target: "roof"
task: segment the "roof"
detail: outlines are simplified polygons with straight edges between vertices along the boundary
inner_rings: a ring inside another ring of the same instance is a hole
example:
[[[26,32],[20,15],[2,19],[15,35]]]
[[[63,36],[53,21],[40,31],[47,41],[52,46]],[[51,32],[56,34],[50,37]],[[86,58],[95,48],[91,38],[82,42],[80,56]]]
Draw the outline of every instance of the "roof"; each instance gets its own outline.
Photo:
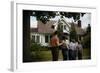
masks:
[[[33,32],[38,32],[38,28],[31,28],[30,31]]]
[[[52,21],[54,20],[50,21],[45,24],[44,24],[40,21],[38,21],[38,25],[36,26],[39,28],[31,28],[31,32],[44,33],[53,33],[54,29],[51,28],[54,23],[56,23],[56,21]]]
[[[31,28],[31,32],[42,33],[53,33],[54,29],[51,28],[53,24],[54,25],[57,21],[52,20],[50,21],[45,24],[44,24],[40,21],[38,21],[38,25],[37,28]],[[76,32],[78,35],[84,35],[85,33],[84,29],[83,29],[79,27],[78,26],[78,25],[74,23]],[[72,24],[70,23],[69,23],[70,25]]]

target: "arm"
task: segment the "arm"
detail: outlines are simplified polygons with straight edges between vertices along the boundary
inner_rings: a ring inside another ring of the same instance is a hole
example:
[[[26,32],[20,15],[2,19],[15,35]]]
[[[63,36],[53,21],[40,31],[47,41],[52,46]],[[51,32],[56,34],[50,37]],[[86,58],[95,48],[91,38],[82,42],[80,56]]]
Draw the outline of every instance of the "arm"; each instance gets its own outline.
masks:
[[[59,38],[57,38],[57,45],[60,46],[62,45],[64,41],[63,40],[60,44]]]

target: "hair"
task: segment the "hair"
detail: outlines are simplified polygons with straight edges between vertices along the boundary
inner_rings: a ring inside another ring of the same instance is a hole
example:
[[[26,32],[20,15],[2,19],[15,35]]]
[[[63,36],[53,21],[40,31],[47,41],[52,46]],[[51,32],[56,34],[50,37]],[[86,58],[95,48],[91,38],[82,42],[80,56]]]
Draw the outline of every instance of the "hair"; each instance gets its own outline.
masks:
[[[56,31],[52,34],[54,35],[58,35],[58,31]]]
[[[71,39],[71,42],[75,43],[75,39]]]
[[[81,42],[82,41],[78,40],[78,44],[81,44]]]
[[[50,27],[53,29],[56,27],[53,25]]]
[[[69,38],[65,35],[63,35],[62,38],[64,40],[68,39]]]

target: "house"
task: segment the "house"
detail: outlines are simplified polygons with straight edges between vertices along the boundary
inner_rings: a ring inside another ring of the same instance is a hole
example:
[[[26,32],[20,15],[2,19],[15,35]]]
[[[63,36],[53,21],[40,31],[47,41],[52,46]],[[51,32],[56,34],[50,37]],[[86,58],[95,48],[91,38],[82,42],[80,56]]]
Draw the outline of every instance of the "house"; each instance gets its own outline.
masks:
[[[43,46],[48,46],[50,41],[51,34],[56,30],[58,30],[62,32],[63,32],[64,36],[65,34],[67,38],[68,37],[69,40],[70,36],[69,38],[71,27],[71,23],[69,23],[63,18],[61,18],[57,21],[51,20],[49,21],[45,24],[44,24],[40,21],[38,21],[37,28],[31,28],[30,32],[31,30],[31,35],[30,33],[33,44],[34,43],[36,43],[34,42],[39,43]],[[73,24],[75,25],[75,29],[78,36],[78,39],[82,39],[82,35],[84,34],[84,31],[81,27],[81,23],[79,20],[78,24]],[[54,29],[50,28],[53,26],[54,26]]]
[[[34,42],[39,43],[43,46],[48,46],[50,41],[50,37],[54,30],[54,29],[51,28],[54,23],[56,23],[56,21],[50,21],[45,24],[44,24],[40,21],[38,21],[38,23],[37,28],[31,28],[30,32],[31,30],[31,35],[30,33],[33,44],[34,43],[36,43]]]

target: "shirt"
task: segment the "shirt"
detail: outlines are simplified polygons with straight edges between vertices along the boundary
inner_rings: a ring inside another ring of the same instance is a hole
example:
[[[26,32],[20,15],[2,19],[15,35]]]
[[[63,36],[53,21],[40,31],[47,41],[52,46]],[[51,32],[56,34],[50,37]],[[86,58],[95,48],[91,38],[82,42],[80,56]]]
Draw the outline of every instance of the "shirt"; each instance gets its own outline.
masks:
[[[57,47],[58,46],[57,42],[59,42],[59,38],[57,36],[53,36],[51,39],[50,43],[51,47]]]
[[[82,50],[83,48],[81,44],[77,44],[79,45],[77,46],[78,50]]]
[[[69,47],[69,49],[74,50],[76,50],[76,44],[72,42],[70,42]]]
[[[67,48],[69,48],[69,40],[67,40],[65,41]]]

